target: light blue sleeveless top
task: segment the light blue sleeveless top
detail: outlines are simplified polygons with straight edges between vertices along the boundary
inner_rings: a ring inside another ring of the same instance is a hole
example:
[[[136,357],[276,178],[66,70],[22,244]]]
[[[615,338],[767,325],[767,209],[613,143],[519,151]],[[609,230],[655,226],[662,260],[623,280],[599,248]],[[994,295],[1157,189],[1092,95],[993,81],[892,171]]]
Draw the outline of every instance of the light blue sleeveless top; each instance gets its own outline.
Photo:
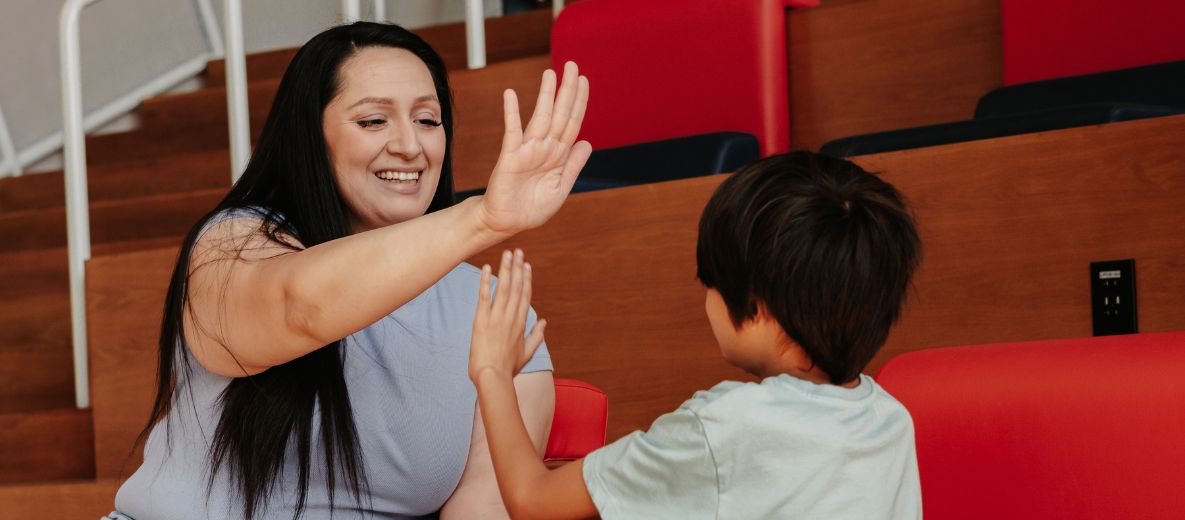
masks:
[[[370,326],[344,339],[344,368],[370,492],[359,505],[339,477],[335,483],[333,519],[402,519],[434,514],[452,494],[463,472],[470,447],[476,399],[475,389],[466,375],[473,317],[481,271],[470,264],[461,264],[416,298]],[[168,417],[156,425],[146,441],[143,465],[118,489],[116,510],[137,520],[166,519],[170,520],[243,518],[240,494],[222,470],[207,493],[210,444],[221,410],[217,399],[231,379],[210,373],[190,357],[192,371],[186,377],[179,368],[179,385]],[[271,499],[255,518],[291,520],[297,496],[294,448],[289,447],[288,463],[279,476]],[[317,440],[311,446],[310,482],[304,519],[330,517],[323,453]],[[553,370],[545,344],[521,372]],[[210,224],[240,216],[245,209],[213,218]],[[531,309],[527,329],[537,318]]]

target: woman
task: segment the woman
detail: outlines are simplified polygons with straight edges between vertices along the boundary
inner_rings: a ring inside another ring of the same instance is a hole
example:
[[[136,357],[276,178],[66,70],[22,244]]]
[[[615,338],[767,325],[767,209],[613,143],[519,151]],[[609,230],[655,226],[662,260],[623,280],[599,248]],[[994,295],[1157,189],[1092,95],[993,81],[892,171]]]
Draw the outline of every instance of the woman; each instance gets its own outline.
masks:
[[[186,238],[170,284],[162,326],[158,391],[145,445],[145,462],[119,490],[114,518],[320,518],[400,518],[436,514],[448,517],[504,516],[466,369],[470,331],[480,272],[461,261],[518,232],[540,225],[559,209],[592,148],[576,141],[588,95],[588,82],[568,63],[558,95],[555,73],[545,72],[534,115],[523,130],[514,91],[504,92],[505,130],[503,147],[485,195],[453,205],[450,96],[443,62],[423,40],[396,26],[361,22],[324,31],[304,45],[287,69],[255,151],[243,176],[216,209],[198,222]],[[550,360],[545,353],[533,359],[516,381],[522,410],[540,452],[546,441],[553,403]]]

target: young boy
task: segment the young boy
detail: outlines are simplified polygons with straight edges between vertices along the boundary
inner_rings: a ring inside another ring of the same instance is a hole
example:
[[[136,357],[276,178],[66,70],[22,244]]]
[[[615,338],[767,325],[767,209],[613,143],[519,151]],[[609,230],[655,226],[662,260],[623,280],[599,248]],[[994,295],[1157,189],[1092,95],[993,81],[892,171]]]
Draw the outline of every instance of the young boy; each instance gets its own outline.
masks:
[[[575,518],[599,514],[604,518],[723,518],[913,519],[922,517],[912,420],[904,407],[861,371],[879,350],[898,316],[921,251],[914,223],[896,189],[850,162],[802,151],[769,157],[742,168],[717,189],[702,214],[697,250],[698,277],[708,290],[704,308],[725,360],[763,379],[760,383],[724,382],[696,394],[675,411],[658,418],[647,432],[635,432],[590,454],[587,458],[549,471],[539,459],[519,418],[512,377],[542,340],[542,321],[524,341],[524,325],[530,297],[531,270],[520,252],[503,254],[498,292],[490,301],[489,267],[485,265],[468,371],[476,386],[491,454],[504,503],[513,518]]]

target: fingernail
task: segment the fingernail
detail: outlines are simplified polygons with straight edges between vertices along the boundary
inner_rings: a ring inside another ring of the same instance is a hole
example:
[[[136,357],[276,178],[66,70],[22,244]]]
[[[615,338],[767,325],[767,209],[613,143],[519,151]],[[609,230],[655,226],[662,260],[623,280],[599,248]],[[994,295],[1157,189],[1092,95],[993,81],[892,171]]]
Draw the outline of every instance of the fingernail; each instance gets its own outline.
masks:
[[[525,271],[530,272],[532,268],[530,263],[525,263],[524,265],[524,269]]]

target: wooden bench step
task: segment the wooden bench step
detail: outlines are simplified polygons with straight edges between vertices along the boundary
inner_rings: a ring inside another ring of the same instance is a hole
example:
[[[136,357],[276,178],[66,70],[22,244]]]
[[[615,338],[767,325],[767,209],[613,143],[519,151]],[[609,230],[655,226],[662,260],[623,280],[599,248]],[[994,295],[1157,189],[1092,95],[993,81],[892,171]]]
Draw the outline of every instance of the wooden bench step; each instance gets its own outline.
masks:
[[[485,24],[487,63],[494,63],[522,57],[549,53],[552,18],[550,11],[545,9],[531,11],[486,19]],[[468,67],[465,30],[464,23],[451,23],[411,30],[430,44],[441,56],[449,70],[460,70]],[[298,49],[290,48],[251,54],[246,57],[247,76],[250,81],[280,78]],[[207,86],[221,86],[225,84],[225,60],[214,60],[209,63],[206,73]]]
[[[95,473],[92,416],[90,410],[69,409],[6,413],[0,414],[0,484],[54,480],[94,478]]]
[[[72,354],[68,342],[68,326],[67,322],[65,344],[56,348],[38,347],[34,348],[5,346],[0,349],[0,414],[66,408],[73,407],[75,403]]]
[[[67,267],[67,254],[64,248],[0,253],[0,310],[0,412],[23,411],[69,407],[74,403]],[[180,242],[180,237],[174,236],[96,245],[92,252],[95,257],[146,249],[174,246]]]
[[[230,159],[224,143],[223,149],[166,156],[155,156],[142,159],[101,162],[88,167],[88,197],[91,203],[173,193],[230,187]],[[64,182],[61,170],[0,179],[0,212],[50,208],[64,206]]]
[[[187,193],[160,195],[127,200],[109,201],[92,204],[90,209],[91,241],[95,244],[183,235],[206,212],[212,210],[225,195],[225,188]],[[51,208],[9,213],[0,216],[0,235],[6,238],[0,242],[0,252],[9,251],[65,247],[66,242],[65,209]]]

